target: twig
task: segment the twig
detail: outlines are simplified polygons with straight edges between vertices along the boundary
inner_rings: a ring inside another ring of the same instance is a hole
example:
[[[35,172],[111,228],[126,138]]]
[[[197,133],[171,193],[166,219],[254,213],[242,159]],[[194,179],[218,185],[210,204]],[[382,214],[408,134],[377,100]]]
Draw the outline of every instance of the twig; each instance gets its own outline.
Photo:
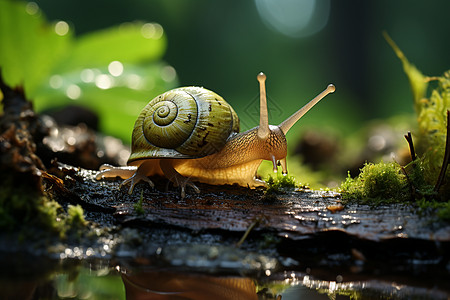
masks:
[[[406,172],[405,167],[401,166],[400,167],[404,174],[408,184],[410,191],[411,198],[412,200],[415,199],[415,193],[416,189],[409,177],[408,173]],[[414,165],[413,166],[414,168]]]
[[[246,231],[239,241],[237,242],[236,247],[240,248],[239,247],[241,246],[248,236],[253,229],[255,227],[261,223],[261,219],[259,216],[257,219],[253,221],[247,229]]]
[[[406,136],[405,134],[404,136],[407,141],[409,145],[411,158],[413,162],[416,158],[416,156],[413,142],[411,133],[409,130]]]
[[[438,192],[444,180],[445,175],[447,167],[450,161],[450,112],[448,109],[447,112],[447,128],[446,141],[445,152],[443,162],[438,179],[434,188],[434,192]]]

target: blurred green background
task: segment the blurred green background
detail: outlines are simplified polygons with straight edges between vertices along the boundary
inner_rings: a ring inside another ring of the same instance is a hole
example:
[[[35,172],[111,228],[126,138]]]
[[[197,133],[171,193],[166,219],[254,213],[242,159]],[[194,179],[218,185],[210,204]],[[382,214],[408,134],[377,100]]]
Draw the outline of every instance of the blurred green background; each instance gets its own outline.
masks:
[[[382,36],[382,30],[387,31],[405,53],[425,74],[439,75],[450,67],[450,46],[448,17],[450,2],[444,0],[427,3],[420,1],[287,1],[188,1],[184,0],[164,1],[133,0],[129,1],[60,1],[42,0],[37,2],[50,20],[63,19],[73,26],[77,35],[137,19],[162,24],[168,40],[167,51],[163,58],[176,69],[180,85],[201,85],[213,90],[230,102],[243,120],[243,127],[254,127],[253,120],[247,121],[245,115],[246,104],[259,94],[255,75],[262,70],[268,75],[268,96],[283,110],[271,117],[271,123],[278,123],[331,82],[337,86],[337,92],[309,113],[302,124],[318,124],[350,130],[365,120],[412,112],[412,99],[407,79],[398,60]],[[301,29],[303,22],[294,18],[305,18],[303,11],[310,8],[311,2],[316,4],[320,12],[310,18],[312,22],[321,20],[326,23],[323,28]],[[271,2],[279,3],[272,11],[275,22],[286,22],[277,29],[259,11],[257,6],[269,6]],[[296,33],[295,22],[299,24]]]
[[[262,70],[268,75],[267,88],[271,124],[278,124],[331,83],[336,84],[337,90],[311,111],[289,132],[288,139],[291,150],[305,128],[320,128],[325,131],[329,130],[345,137],[357,132],[368,121],[404,114],[413,116],[413,101],[408,81],[400,62],[381,34],[385,30],[419,69],[426,75],[440,75],[450,67],[450,49],[448,17],[450,1],[440,0],[427,3],[421,1],[291,0],[218,1],[156,0],[106,1],[68,0],[62,1],[40,0],[27,6],[33,16],[45,16],[53,27],[61,20],[66,21],[70,28],[65,38],[74,40],[65,49],[71,58],[61,58],[57,66],[48,71],[48,78],[30,92],[39,110],[70,103],[86,105],[100,113],[101,130],[129,142],[134,121],[144,105],[159,93],[176,86],[195,85],[203,86],[220,94],[234,107],[241,120],[241,131],[257,125],[258,93],[256,74]],[[123,65],[123,74],[114,78],[116,86],[103,88],[85,82],[80,73],[87,67],[95,76],[108,73],[108,63],[118,59]],[[118,37],[125,23],[132,24],[129,35],[137,35],[143,24],[149,23],[152,43]],[[64,81],[77,85],[70,100],[68,91],[60,93],[53,91],[51,86],[61,82],[60,74]],[[121,85],[121,77],[137,75],[143,78],[139,86]],[[16,28],[11,24],[11,29],[0,33],[13,35]],[[43,73],[39,68],[30,68],[27,72]],[[57,60],[50,51],[45,59]]]

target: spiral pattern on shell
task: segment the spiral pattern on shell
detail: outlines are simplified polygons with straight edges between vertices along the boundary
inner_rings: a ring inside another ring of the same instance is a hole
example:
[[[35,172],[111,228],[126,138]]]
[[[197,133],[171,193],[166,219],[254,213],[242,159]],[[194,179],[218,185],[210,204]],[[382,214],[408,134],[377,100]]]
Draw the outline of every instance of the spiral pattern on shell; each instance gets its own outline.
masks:
[[[178,158],[202,157],[218,151],[222,148],[228,138],[235,133],[239,132],[239,120],[232,107],[221,97],[215,93],[206,89],[198,87],[185,87],[169,91],[154,98],[145,106],[135,124],[132,137],[132,153],[128,162],[139,159],[169,157]]]
[[[162,126],[166,126],[173,122],[177,116],[178,110],[177,105],[174,103],[170,101],[163,101],[158,103],[158,107],[155,109],[155,113],[153,115],[153,120],[157,125]]]

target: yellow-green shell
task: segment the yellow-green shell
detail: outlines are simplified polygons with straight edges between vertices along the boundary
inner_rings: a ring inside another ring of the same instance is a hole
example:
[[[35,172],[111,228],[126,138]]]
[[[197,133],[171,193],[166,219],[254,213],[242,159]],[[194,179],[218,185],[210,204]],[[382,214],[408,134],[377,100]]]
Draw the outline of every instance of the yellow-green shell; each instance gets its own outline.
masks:
[[[144,107],[135,123],[132,135],[132,152],[128,162],[141,159],[162,158],[194,158],[203,157],[219,151],[225,144],[229,137],[239,132],[239,120],[234,110],[222,97],[211,91],[198,87],[184,87],[171,90],[156,97]]]

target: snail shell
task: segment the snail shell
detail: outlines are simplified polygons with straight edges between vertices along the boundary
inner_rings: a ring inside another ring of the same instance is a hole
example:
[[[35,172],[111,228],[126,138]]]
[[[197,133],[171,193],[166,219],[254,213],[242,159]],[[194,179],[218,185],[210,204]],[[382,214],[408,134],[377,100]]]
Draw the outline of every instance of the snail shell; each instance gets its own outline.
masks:
[[[184,87],[171,90],[156,97],[144,107],[135,123],[132,135],[132,153],[127,163],[140,159],[157,158],[199,158],[219,151],[225,144],[228,138],[239,132],[239,120],[234,110],[222,97],[211,91],[198,87]]]

